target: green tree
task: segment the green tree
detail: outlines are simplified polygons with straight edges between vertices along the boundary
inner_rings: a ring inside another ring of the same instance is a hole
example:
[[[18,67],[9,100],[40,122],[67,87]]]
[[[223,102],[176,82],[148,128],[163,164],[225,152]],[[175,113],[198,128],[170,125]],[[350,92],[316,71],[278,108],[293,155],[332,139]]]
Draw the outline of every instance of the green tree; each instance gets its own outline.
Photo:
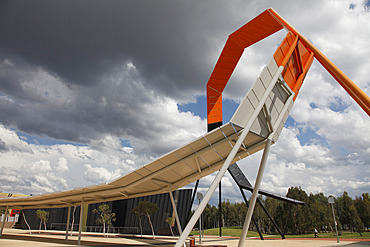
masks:
[[[151,220],[150,215],[154,213],[159,209],[157,205],[154,203],[147,201],[143,201],[139,202],[138,206],[132,210],[132,213],[136,212],[135,213],[138,215],[147,217],[152,231],[153,237],[154,240],[155,238],[155,236],[153,226]]]
[[[308,196],[306,192],[299,187],[290,187],[286,196],[305,202],[307,206],[297,206],[276,199],[258,196],[261,202],[282,231],[288,234],[301,234],[312,233],[315,228],[320,232],[324,231],[326,232],[331,231],[335,234],[331,207],[328,203],[328,199],[323,193],[311,194]],[[370,198],[368,193],[363,193],[362,197],[358,197],[354,200],[348,196],[347,191],[341,197],[336,200],[335,207],[336,220],[338,225],[339,235],[341,235],[342,221],[346,222],[344,226],[351,230],[360,233],[370,225]],[[222,209],[222,218],[223,226],[236,226],[243,227],[247,209],[246,203],[230,203],[228,200],[221,203]],[[203,221],[202,226],[203,229],[214,228],[218,228],[219,218],[219,214],[218,207],[207,204],[202,214]],[[260,206],[256,205],[253,214],[262,232],[271,234],[278,233],[273,224]],[[255,228],[255,225],[252,221],[250,228]],[[194,227],[199,227],[198,221]]]
[[[266,210],[270,213],[271,216],[278,225],[283,225],[282,223],[280,224],[279,224],[278,220],[278,216],[277,211],[279,206],[281,207],[283,203],[282,201],[275,199],[267,197],[265,200],[265,206]],[[273,234],[278,232],[274,225],[273,224],[270,220],[267,220],[266,226],[266,233]],[[281,230],[284,230],[282,229],[284,228],[280,227]]]
[[[356,199],[354,200],[354,204],[357,211],[361,220],[363,223],[365,228],[370,228],[370,198],[369,193],[363,193],[361,198],[356,196]]]
[[[308,203],[307,205],[310,211],[310,218],[311,222],[310,223],[312,228],[316,229],[320,232],[324,230],[330,230],[326,228],[332,221],[330,206],[328,204],[328,200],[326,196],[322,193],[315,194],[315,195],[311,193],[309,197]]]
[[[40,219],[40,222],[39,233],[41,233],[41,226],[43,222],[45,230],[46,233],[46,223],[48,222],[48,218],[50,214],[51,213],[43,210],[37,210],[36,213],[38,219]]]
[[[103,230],[104,236],[108,236],[105,231],[107,224],[108,230],[109,233],[109,227],[113,224],[111,223],[116,221],[115,214],[116,213],[111,213],[111,211],[108,204],[102,204],[100,205],[99,205],[98,209],[94,209],[93,212],[98,214],[99,216],[96,221],[98,224],[102,224],[103,226]]]
[[[361,226],[360,222],[361,220],[354,205],[353,199],[349,197],[347,192],[345,190],[343,194],[343,195],[338,198],[337,201],[337,205],[338,215],[343,227],[346,227],[353,232],[354,231],[356,230],[356,226],[359,227]]]
[[[169,224],[169,226],[172,236],[174,236],[174,234],[172,228],[174,225],[175,221],[175,217],[167,217],[165,220],[165,222]]]
[[[360,218],[358,217],[354,218],[353,221],[354,231],[359,233],[360,235],[361,236],[362,236],[363,228],[364,230],[364,225]]]
[[[214,228],[218,227],[219,220],[218,219],[218,207],[207,204],[205,209],[202,214],[202,229]],[[199,229],[199,224],[198,226],[199,220],[196,225]]]
[[[135,216],[139,218],[139,224],[141,236],[142,238],[142,228],[141,217],[145,216],[143,212],[139,206],[138,204],[138,206],[132,209],[131,213]]]
[[[235,207],[236,215],[236,226],[242,227],[243,226],[246,215],[248,209],[245,203],[243,202],[241,203],[236,203]]]
[[[301,234],[311,232],[312,228],[312,226],[310,223],[310,212],[308,207],[304,207],[296,206],[298,207],[293,207],[291,211],[290,218],[288,219],[287,232],[290,232],[296,234]],[[308,196],[306,192],[299,187],[292,187],[288,189],[288,192],[286,196],[294,199],[302,201],[307,203],[308,201]],[[286,207],[286,211],[288,211],[288,204]]]
[[[232,218],[231,209],[232,205],[230,203],[228,199],[225,203],[225,201],[221,202],[221,210],[222,222],[222,226],[227,227],[232,226]]]

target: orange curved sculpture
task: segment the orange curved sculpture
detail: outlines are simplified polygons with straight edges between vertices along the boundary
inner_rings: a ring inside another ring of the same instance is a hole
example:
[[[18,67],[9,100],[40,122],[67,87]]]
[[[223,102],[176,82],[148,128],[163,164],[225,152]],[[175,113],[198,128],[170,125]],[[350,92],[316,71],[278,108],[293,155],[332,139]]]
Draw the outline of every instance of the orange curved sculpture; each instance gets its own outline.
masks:
[[[209,131],[222,125],[222,93],[243,53],[244,49],[284,28],[289,31],[281,44],[277,49],[274,55],[275,60],[279,66],[284,66],[283,76],[286,82],[289,86],[296,94],[294,99],[296,98],[305,77],[315,57],[320,63],[337,81],[349,94],[368,115],[370,115],[370,98],[336,66],[309,41],[286,21],[272,9],[268,9],[230,35],[224,47],[212,73],[206,87],[207,95],[207,118]]]

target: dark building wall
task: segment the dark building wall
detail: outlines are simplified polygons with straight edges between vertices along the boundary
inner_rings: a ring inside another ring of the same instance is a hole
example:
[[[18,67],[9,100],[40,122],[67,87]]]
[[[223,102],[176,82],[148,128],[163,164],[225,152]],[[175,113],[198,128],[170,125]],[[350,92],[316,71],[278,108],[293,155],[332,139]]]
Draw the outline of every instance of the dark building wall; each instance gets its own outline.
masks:
[[[110,202],[109,206],[116,215],[116,220],[113,224],[115,232],[128,233],[140,233],[139,222],[139,218],[135,216],[131,213],[133,208],[134,208],[142,201],[149,201],[156,204],[159,208],[158,211],[150,216],[153,226],[155,232],[158,232],[159,230],[169,228],[168,224],[164,221],[168,217],[172,217],[173,211],[169,193],[148,196],[129,199]],[[192,189],[188,189],[186,190],[179,190],[172,193],[177,203],[177,209],[182,227],[183,229],[186,224],[186,218],[190,208]],[[89,207],[87,225],[90,226],[100,226],[96,223],[97,215],[92,213],[94,209],[99,207],[100,204],[91,204]],[[151,230],[148,218],[143,216],[141,219],[143,231],[143,234],[151,234]]]
[[[169,193],[155,195],[135,198],[95,204],[90,204],[88,208],[87,222],[86,220],[87,231],[95,231],[101,226],[96,221],[99,215],[93,212],[94,209],[98,209],[100,204],[108,204],[113,213],[116,215],[116,219],[110,232],[129,233],[140,233],[139,222],[139,218],[131,214],[132,209],[138,205],[140,201],[149,201],[156,204],[159,208],[157,212],[151,215],[151,219],[155,233],[166,231],[160,231],[163,229],[169,229],[168,224],[164,221],[168,217],[172,217],[173,211]],[[187,220],[186,218],[191,206],[191,201],[192,189],[186,189],[173,192],[174,197],[177,202],[177,208],[182,228],[184,228]],[[65,230],[67,220],[68,208],[58,208],[54,209],[41,209],[50,212],[50,216],[47,225],[47,229],[61,230]],[[37,209],[29,209],[27,210],[22,210],[26,217],[28,223],[33,230],[39,228],[40,221],[36,216]],[[78,205],[73,215],[74,207],[71,207],[70,225],[71,224],[74,216],[74,230],[78,230],[79,217],[80,213],[80,208]],[[143,234],[151,234],[151,230],[149,222],[147,218],[142,217]],[[19,222],[19,226],[23,229],[28,229],[22,215],[20,215]],[[97,225],[97,228],[92,227]]]
[[[66,225],[68,213],[68,208],[66,207],[64,208],[52,208],[40,209],[46,211],[50,213],[47,224],[47,229],[58,230],[66,230]],[[22,210],[19,218],[18,223],[19,227],[23,229],[27,229],[29,228],[24,220],[23,213],[25,217],[32,230],[39,229],[40,223],[40,219],[37,218],[36,212],[38,209],[25,209],[27,210]],[[74,218],[74,230],[78,229],[80,207],[76,207]],[[73,217],[72,212],[73,214],[74,207],[71,207],[70,223],[72,224]],[[42,229],[44,229],[44,225],[42,223]]]

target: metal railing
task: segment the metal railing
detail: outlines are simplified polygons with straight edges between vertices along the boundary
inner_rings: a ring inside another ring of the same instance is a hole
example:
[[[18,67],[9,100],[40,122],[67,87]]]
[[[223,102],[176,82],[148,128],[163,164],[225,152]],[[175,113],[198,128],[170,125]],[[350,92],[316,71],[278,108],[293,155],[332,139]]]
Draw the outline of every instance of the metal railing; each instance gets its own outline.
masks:
[[[105,233],[127,234],[138,234],[138,227],[118,227],[110,226],[109,229],[106,225],[105,229]],[[102,226],[82,226],[82,231],[86,232],[90,232],[103,233],[104,231],[104,227]],[[66,223],[51,223],[50,228],[52,230],[65,230],[66,228]],[[79,227],[79,224],[75,224],[74,223],[73,228],[74,231],[78,231]],[[69,228],[70,230],[72,226],[71,223]]]

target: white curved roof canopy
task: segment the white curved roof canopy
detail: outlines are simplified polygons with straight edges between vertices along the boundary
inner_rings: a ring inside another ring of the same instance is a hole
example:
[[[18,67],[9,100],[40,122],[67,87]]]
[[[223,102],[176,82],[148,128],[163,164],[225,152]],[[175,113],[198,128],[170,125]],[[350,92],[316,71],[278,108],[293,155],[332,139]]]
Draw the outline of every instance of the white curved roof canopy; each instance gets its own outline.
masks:
[[[276,83],[255,120],[248,134],[233,161],[233,163],[264,148],[266,139],[272,131],[276,130],[272,142],[276,141],[283,127],[293,103],[292,99],[293,94],[281,76],[276,76],[278,68],[273,58],[257,79],[254,86],[249,91],[237,110],[230,122],[210,132],[134,171],[110,183],[75,189],[71,190],[21,198],[10,198],[0,199],[0,207],[10,207],[23,209],[32,208],[42,208],[63,207],[80,204],[82,197],[87,204],[158,194],[175,190],[219,170],[224,162],[242,131],[245,124],[250,118],[270,83]],[[273,82],[274,75],[278,79]]]

